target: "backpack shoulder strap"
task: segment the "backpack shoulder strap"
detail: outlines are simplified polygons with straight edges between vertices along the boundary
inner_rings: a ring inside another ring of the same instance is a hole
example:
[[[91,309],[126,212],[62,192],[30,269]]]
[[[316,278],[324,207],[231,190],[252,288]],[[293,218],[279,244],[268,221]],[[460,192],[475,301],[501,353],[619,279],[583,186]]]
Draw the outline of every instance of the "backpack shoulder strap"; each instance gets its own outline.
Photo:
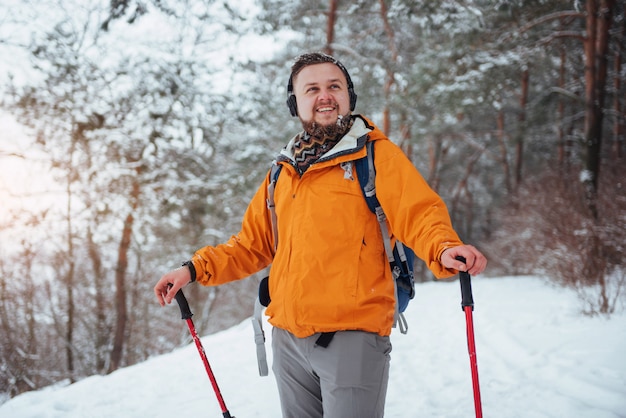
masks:
[[[278,244],[277,215],[276,217],[274,194],[276,184],[279,175],[282,169],[282,165],[274,161],[271,166],[269,175],[270,177],[270,181],[268,187],[268,197],[266,203],[271,215],[271,220],[274,238],[274,251],[276,251]]]
[[[366,141],[366,147],[367,155],[361,159],[355,160],[355,167],[364,197],[369,208],[377,217],[383,238],[383,243],[388,260],[390,264],[397,298],[398,277],[404,272],[409,272],[409,266],[404,246],[400,241],[396,240],[395,248],[392,247],[386,220],[387,219],[382,207],[376,196],[376,188],[375,183],[376,173],[374,161],[374,147],[375,141]],[[398,301],[396,301],[394,320],[394,325],[399,322],[400,330],[404,335],[408,328],[406,321],[402,312],[399,312]]]
[[[252,322],[254,333],[254,338],[257,349],[257,359],[259,374],[261,376],[268,376],[268,368],[266,352],[264,342],[265,344],[265,334],[263,328],[262,311],[265,308],[258,297],[255,302],[254,311]]]
[[[376,196],[375,178],[376,174],[374,163],[374,141],[366,141],[366,149],[367,153],[365,157],[359,159],[354,161],[357,174],[365,200],[368,206],[373,213],[376,213],[376,208],[380,205]]]
[[[376,215],[381,228],[386,253],[390,263],[394,263],[394,257],[386,221],[386,216],[381,205],[378,200],[376,194],[376,187],[375,183],[376,173],[374,162],[374,145],[375,141],[367,141],[366,144],[367,155],[361,159],[355,160],[355,167],[357,172],[357,176],[366,202],[370,210]]]
[[[265,346],[265,334],[263,329],[262,312],[264,308],[269,304],[269,296],[267,277],[261,281],[259,288],[259,294],[256,300],[252,319],[252,323],[254,332],[254,338],[257,348],[257,360],[260,376],[268,376],[268,369]],[[277,163],[277,161],[273,161],[272,165],[269,172],[269,176],[268,195],[266,203],[271,215],[271,220],[274,239],[274,251],[276,251],[278,244],[277,218],[275,208],[274,193],[277,180],[282,169],[282,165]]]

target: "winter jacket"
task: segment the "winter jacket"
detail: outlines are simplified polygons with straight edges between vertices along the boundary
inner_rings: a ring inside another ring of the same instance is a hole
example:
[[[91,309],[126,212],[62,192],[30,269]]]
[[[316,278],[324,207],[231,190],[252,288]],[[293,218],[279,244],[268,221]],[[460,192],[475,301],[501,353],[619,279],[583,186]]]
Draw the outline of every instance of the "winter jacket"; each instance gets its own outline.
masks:
[[[307,337],[315,333],[348,330],[362,330],[385,336],[390,335],[394,314],[394,287],[378,221],[365,202],[352,161],[366,155],[365,141],[375,141],[376,193],[387,216],[390,233],[412,248],[438,278],[449,277],[457,272],[443,267],[439,261],[442,252],[447,248],[463,244],[453,229],[445,203],[428,185],[402,151],[366,118],[356,115],[352,129],[329,151],[300,176],[292,165],[292,140],[282,151],[276,163],[284,165],[275,188],[275,208],[277,216],[278,244],[275,254],[271,215],[267,207],[269,174],[254,196],[245,213],[240,232],[223,245],[205,247],[197,251],[192,259],[198,282],[204,285],[217,285],[246,277],[270,265],[269,288],[272,301],[266,311],[272,325],[289,331],[298,337]]]

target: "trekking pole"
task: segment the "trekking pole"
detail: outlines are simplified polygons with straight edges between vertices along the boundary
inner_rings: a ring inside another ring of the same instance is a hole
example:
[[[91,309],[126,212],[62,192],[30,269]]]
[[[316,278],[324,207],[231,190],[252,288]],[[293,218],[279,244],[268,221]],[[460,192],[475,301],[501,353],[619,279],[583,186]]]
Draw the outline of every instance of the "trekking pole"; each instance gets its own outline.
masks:
[[[482,409],[478,373],[473,322],[473,311],[474,305],[471,286],[471,278],[469,273],[460,271],[459,274],[462,299],[461,306],[465,313],[468,344],[468,348],[473,386],[474,400],[476,418],[482,418]],[[459,256],[455,259],[466,263],[465,257]]]
[[[190,309],[188,302],[181,289],[179,289],[175,296],[177,302],[181,311],[182,319],[186,320],[187,324],[200,356],[203,362],[211,383],[221,409],[222,410],[223,418],[236,418],[231,416],[226,406],[220,390],[207,358],[205,351],[197,334],[195,327],[191,318],[193,315]]]

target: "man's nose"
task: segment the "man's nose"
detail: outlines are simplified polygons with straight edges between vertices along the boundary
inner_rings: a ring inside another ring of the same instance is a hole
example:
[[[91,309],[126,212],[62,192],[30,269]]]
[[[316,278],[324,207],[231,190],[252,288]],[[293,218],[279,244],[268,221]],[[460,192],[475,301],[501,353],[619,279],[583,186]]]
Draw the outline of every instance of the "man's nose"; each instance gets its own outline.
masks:
[[[334,98],[331,91],[328,89],[321,89],[319,94],[318,96],[318,100],[320,101],[324,101],[333,100]]]

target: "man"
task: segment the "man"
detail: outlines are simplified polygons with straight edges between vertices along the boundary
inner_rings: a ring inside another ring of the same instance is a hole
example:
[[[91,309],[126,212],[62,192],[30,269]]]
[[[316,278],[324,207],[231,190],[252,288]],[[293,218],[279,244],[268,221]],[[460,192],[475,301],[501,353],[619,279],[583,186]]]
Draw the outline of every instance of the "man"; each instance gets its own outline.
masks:
[[[357,97],[347,69],[333,57],[317,52],[296,58],[288,86],[288,106],[292,115],[300,117],[303,128],[280,153],[277,161],[283,168],[274,193],[277,234],[274,238],[272,218],[267,208],[269,175],[256,192],[245,213],[240,232],[223,245],[202,247],[183,267],[165,274],[153,289],[160,304],[170,303],[179,288],[195,280],[206,286],[217,285],[249,276],[271,264],[269,287],[271,302],[266,311],[272,325],[273,369],[277,382],[284,417],[366,418],[383,416],[391,347],[389,339],[395,314],[394,284],[384,250],[379,223],[366,204],[352,162],[366,154],[365,141],[375,141],[376,194],[387,215],[390,233],[413,249],[438,278],[450,277],[461,270],[476,276],[486,268],[486,258],[472,246],[463,244],[453,229],[444,202],[427,184],[402,151],[365,117],[353,113]],[[321,335],[331,335],[330,341],[321,342]],[[457,256],[465,257],[466,263],[455,260]]]

